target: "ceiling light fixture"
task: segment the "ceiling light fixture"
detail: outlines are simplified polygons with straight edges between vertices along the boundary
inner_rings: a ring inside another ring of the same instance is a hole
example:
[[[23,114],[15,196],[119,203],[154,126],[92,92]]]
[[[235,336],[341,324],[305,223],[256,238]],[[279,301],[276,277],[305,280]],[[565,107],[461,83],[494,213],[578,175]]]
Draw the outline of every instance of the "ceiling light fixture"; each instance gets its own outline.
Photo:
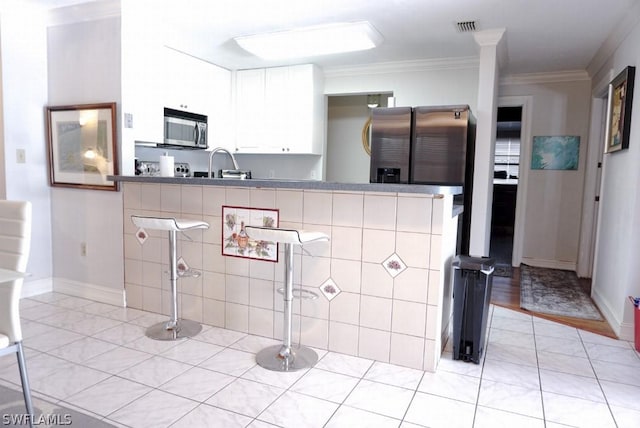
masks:
[[[383,39],[379,32],[369,23],[365,21],[351,23],[341,23],[300,28],[291,30],[237,37],[233,39],[244,49],[263,59],[270,60],[277,60],[309,57],[371,49],[379,45]]]
[[[379,106],[380,104],[380,95],[378,94],[370,94],[368,95],[367,96],[367,104],[369,108],[375,108]]]

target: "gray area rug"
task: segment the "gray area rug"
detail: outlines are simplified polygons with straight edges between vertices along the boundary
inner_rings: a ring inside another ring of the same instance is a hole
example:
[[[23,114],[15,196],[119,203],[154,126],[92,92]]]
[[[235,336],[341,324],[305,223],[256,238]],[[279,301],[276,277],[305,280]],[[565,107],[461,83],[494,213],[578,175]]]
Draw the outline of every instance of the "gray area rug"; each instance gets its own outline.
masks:
[[[114,428],[114,425],[105,422],[75,410],[69,409],[39,398],[32,397],[35,415],[34,422],[34,427],[42,428],[47,427],[64,427],[93,428]],[[26,411],[22,391],[17,391],[0,385],[0,426],[21,427],[28,427],[28,424],[24,421],[23,416]]]
[[[604,320],[589,296],[580,285],[579,280],[575,273],[571,271],[534,267],[522,264],[520,269],[521,275],[521,300],[520,304],[521,308],[531,311],[548,314],[594,320]]]
[[[494,267],[494,276],[507,277],[511,278],[513,274],[513,270],[511,265],[506,263],[496,263]]]

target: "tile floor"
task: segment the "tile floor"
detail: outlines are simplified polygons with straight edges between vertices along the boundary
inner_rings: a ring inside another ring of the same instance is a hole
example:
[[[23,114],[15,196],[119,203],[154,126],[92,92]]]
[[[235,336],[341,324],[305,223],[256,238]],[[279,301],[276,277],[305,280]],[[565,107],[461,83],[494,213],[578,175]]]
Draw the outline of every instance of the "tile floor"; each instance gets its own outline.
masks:
[[[273,340],[207,326],[197,338],[176,342],[153,341],[144,336],[144,327],[166,317],[137,310],[125,309],[55,293],[24,299],[21,306],[28,368],[34,396],[82,411],[119,427],[351,427],[580,427],[640,427],[640,356],[629,342],[618,341],[501,308],[492,306],[490,336],[484,361],[479,365],[452,360],[450,350],[443,356],[436,374],[320,350],[320,362],[310,370],[292,373],[273,373],[255,365],[254,354]],[[14,356],[0,357],[0,383],[18,390],[19,378]]]

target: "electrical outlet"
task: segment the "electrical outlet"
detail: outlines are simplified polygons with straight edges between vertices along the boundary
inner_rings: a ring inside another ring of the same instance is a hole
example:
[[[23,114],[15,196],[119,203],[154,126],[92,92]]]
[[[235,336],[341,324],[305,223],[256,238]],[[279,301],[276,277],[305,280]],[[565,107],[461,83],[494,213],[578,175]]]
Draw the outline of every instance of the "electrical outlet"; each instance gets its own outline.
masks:
[[[125,113],[124,116],[124,123],[125,123],[124,127],[127,128],[133,128],[133,114],[131,113]]]
[[[80,246],[80,255],[84,257],[85,256],[87,255],[87,244],[84,242],[82,242]]]
[[[25,149],[16,149],[16,162],[19,163],[26,163],[26,154]]]

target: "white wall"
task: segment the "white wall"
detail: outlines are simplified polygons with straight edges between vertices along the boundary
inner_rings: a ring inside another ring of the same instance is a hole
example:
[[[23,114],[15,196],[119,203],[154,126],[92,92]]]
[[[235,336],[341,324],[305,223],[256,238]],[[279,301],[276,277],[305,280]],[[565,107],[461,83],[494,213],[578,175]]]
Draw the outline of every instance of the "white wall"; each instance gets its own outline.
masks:
[[[523,262],[530,265],[575,270],[577,262],[585,169],[585,162],[589,131],[589,117],[591,86],[589,80],[563,82],[549,82],[502,85],[500,89],[500,96],[520,96],[527,95],[532,97],[532,119],[531,128],[532,136],[575,135],[580,136],[579,170],[572,171],[530,170],[530,165],[520,165],[521,172],[524,168],[529,169],[525,204],[523,246]],[[531,141],[524,141],[521,149],[531,151]]]
[[[326,169],[325,180],[332,182],[368,183],[370,178],[370,157],[364,149],[362,141],[362,134],[364,125],[371,115],[371,110],[367,105],[367,95],[357,95],[355,96],[329,96],[327,114],[327,135],[326,158]]]
[[[35,11],[14,9],[0,12],[0,21],[2,94],[1,98],[3,131],[0,158],[4,168],[4,175],[0,168],[0,184],[3,188],[0,193],[8,199],[32,201],[33,207],[32,243],[29,263],[27,269],[32,275],[25,281],[25,291],[35,286],[49,288],[52,269],[51,246],[51,235],[50,190],[48,186],[48,172],[45,135],[45,119],[44,108],[47,103],[47,75],[45,17]],[[20,164],[16,162],[16,149],[25,150],[26,163]]]
[[[113,290],[114,304],[124,287],[122,228],[122,198],[120,192],[59,188],[52,188],[52,222],[54,269],[54,289],[62,289],[81,294],[84,283],[103,291]],[[117,102],[118,114],[121,107],[120,51],[120,17],[115,17],[84,22],[53,26],[48,29],[49,89],[49,105],[67,105],[106,102]],[[81,243],[86,243],[87,255],[81,256]],[[121,140],[121,123],[118,119],[118,139]]]
[[[603,310],[614,330],[622,339],[633,340],[633,308],[627,299],[629,295],[640,296],[640,271],[637,267],[640,255],[640,169],[640,107],[637,102],[640,98],[637,74],[635,84],[635,101],[632,112],[629,149],[604,155],[599,219],[592,291],[592,295],[599,307]],[[640,24],[637,24],[603,65],[594,78],[593,82],[599,82],[612,68],[616,75],[628,65],[639,67],[640,63]],[[636,74],[640,72],[637,68]]]
[[[398,63],[383,69],[379,66],[364,66],[356,68],[342,69],[325,69],[325,95],[335,95],[378,93],[392,93],[396,99],[396,106],[442,105],[467,104],[471,107],[472,111],[476,109],[478,90],[478,59],[470,59],[453,62],[441,61],[433,61]]]

